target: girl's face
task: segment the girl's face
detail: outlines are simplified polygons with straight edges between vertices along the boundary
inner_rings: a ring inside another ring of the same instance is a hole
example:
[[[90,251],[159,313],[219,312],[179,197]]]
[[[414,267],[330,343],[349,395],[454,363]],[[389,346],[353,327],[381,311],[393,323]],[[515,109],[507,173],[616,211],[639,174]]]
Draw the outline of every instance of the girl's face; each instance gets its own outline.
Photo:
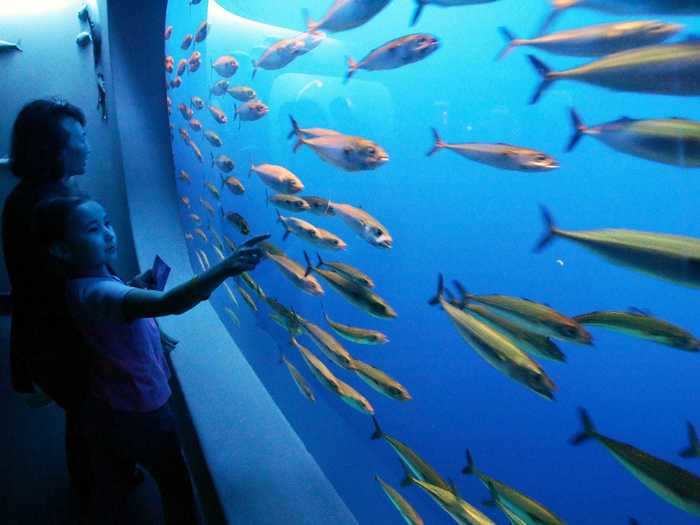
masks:
[[[115,261],[117,252],[117,237],[114,231],[105,211],[100,204],[94,201],[89,201],[74,209],[67,221],[64,247],[67,261],[80,269],[100,269],[105,265]]]
[[[90,152],[85,130],[78,120],[70,117],[66,117],[61,120],[61,125],[67,134],[68,139],[61,155],[64,167],[64,176],[67,177],[84,174],[86,171],[87,158]]]

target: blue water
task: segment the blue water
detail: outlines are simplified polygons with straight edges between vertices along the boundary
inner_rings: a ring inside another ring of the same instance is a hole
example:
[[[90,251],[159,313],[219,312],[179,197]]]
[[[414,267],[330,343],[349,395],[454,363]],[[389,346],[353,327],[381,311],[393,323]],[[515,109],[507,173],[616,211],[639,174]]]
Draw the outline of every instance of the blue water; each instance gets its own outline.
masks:
[[[349,262],[374,277],[377,292],[399,312],[397,320],[374,319],[354,307],[319,278],[327,292],[322,300],[301,293],[268,261],[252,274],[268,294],[323,327],[323,307],[333,320],[384,331],[392,341],[384,346],[345,345],[352,355],[389,373],[407,387],[414,399],[404,403],[385,398],[345,370],[329,364],[333,372],[364,394],[372,403],[384,431],[412,447],[444,477],[454,479],[461,495],[500,524],[508,522],[503,515],[482,505],[489,492],[475,479],[462,476],[465,448],[470,448],[479,469],[542,502],[570,524],[623,524],[633,515],[643,524],[691,524],[698,520],[664,501],[643,486],[595,442],[574,448],[566,440],[579,429],[576,407],[587,407],[600,432],[700,474],[700,460],[683,460],[676,453],[686,445],[685,420],[700,421],[697,403],[698,356],[593,328],[594,348],[559,342],[568,359],[565,364],[537,359],[558,386],[555,402],[547,401],[493,369],[462,340],[442,311],[426,304],[435,291],[438,272],[463,282],[470,291],[529,297],[571,316],[595,310],[638,307],[700,334],[697,291],[615,266],[572,243],[558,239],[540,255],[531,251],[543,231],[537,204],[547,204],[562,229],[628,228],[700,237],[697,215],[698,173],[623,155],[586,136],[572,153],[563,152],[571,133],[567,108],[574,105],[588,125],[626,117],[637,118],[684,117],[700,121],[700,105],[695,98],[620,93],[578,83],[557,82],[534,107],[527,103],[540,79],[524,57],[531,49],[518,49],[500,63],[492,60],[504,44],[496,28],[504,25],[520,36],[530,36],[547,12],[547,1],[504,0],[488,5],[444,9],[428,5],[415,29],[408,25],[414,6],[409,0],[396,0],[363,27],[331,35],[327,42],[278,71],[260,70],[252,82],[250,61],[276,40],[303,30],[301,7],[319,19],[331,0],[225,1],[230,13],[213,1],[189,7],[184,0],[169,3],[167,23],[175,28],[164,50],[177,61],[193,52],[180,49],[181,40],[205,19],[212,25],[207,39],[196,47],[202,54],[202,68],[184,75],[182,87],[170,90],[176,175],[182,168],[192,176],[192,185],[176,179],[180,194],[189,196],[193,210],[182,209],[183,230],[193,232],[191,211],[210,221],[198,198],[244,215],[253,233],[272,232],[272,241],[301,264],[304,249],[316,250],[293,235],[285,242],[261,180],[247,176],[249,162],[281,164],[299,176],[307,187],[303,193],[363,207],[389,229],[395,241],[392,250],[378,250],[354,235],[338,217],[298,216],[339,235],[350,245],[345,253],[323,252],[324,260]],[[313,378],[283,330],[267,317],[267,304],[254,314],[240,298],[236,308],[222,288],[211,299],[234,339],[360,523],[403,524],[374,479],[376,473],[397,489],[404,473],[386,442],[370,440],[372,420],[345,404]],[[201,164],[176,132],[187,125],[176,106],[196,94],[207,100],[209,88],[218,78],[209,61],[231,52],[241,64],[230,84],[250,84],[271,110],[261,121],[233,122],[234,99],[228,96],[211,99],[230,116],[227,125],[217,124],[205,108],[195,116],[224,139],[224,147],[215,151],[198,132],[188,130],[205,157]],[[304,127],[325,127],[375,140],[388,151],[392,160],[375,171],[348,173],[322,161],[305,146],[295,155],[288,140],[289,113]],[[511,173],[468,161],[446,150],[426,158],[432,143],[429,127],[436,127],[447,142],[503,142],[543,150],[559,159],[561,169],[545,173]],[[429,32],[439,37],[443,46],[426,60],[393,71],[360,71],[344,86],[346,55],[358,59],[388,40],[413,32]],[[238,197],[223,189],[220,204],[202,184],[220,180],[209,151],[228,154],[237,164],[234,173],[247,189]],[[428,524],[447,524],[453,521],[417,487],[399,489]],[[279,357],[282,350],[305,376],[318,398],[313,405],[300,395]],[[619,19],[585,11],[573,11],[560,17],[556,30]],[[219,260],[211,245],[196,237],[190,243],[194,271],[201,272],[193,249],[203,249],[212,263]],[[563,69],[584,61],[534,52],[552,68]],[[217,216],[212,227],[239,242],[245,238]],[[700,32],[700,22],[689,18],[667,19],[689,25],[685,33]],[[223,307],[234,308],[241,320],[240,328],[231,322]],[[300,341],[315,351],[309,338]]]

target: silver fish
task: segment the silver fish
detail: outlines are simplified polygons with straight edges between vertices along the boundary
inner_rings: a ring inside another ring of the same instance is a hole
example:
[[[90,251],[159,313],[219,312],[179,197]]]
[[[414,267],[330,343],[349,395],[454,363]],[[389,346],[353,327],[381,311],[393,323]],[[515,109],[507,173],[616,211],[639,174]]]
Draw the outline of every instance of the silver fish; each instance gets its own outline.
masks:
[[[303,145],[309,145],[321,159],[346,171],[356,171],[373,170],[381,166],[389,160],[389,155],[378,144],[361,137],[340,134],[326,135],[310,139],[304,138],[301,134],[297,134],[297,141],[293,149],[294,153]]]
[[[229,82],[225,79],[221,79],[214,84],[210,89],[210,93],[215,96],[220,96],[225,95],[229,86]]]
[[[498,0],[415,0],[417,5],[411,21],[411,25],[415,25],[421,15],[423,8],[427,5],[435,5],[441,7],[448,7],[480,4],[491,3]]]
[[[237,117],[242,121],[252,121],[257,120],[263,117],[268,113],[269,109],[264,103],[257,99],[253,99],[239,106],[234,106],[235,111],[234,116],[234,121]]]
[[[305,40],[283,39],[276,42],[266,49],[262,56],[257,60],[252,60],[253,69],[251,78],[255,78],[258,69],[275,70],[283,68],[290,63],[297,57],[305,53]]]
[[[411,34],[392,40],[373,50],[359,62],[355,62],[350,56],[348,60],[348,71],[344,80],[346,83],[359,68],[371,71],[393,69],[422,60],[427,57],[439,48],[439,41],[435,36],[428,34]]]
[[[336,0],[326,13],[320,20],[315,21],[310,18],[307,10],[303,10],[306,25],[309,32],[324,30],[331,32],[337,32],[346,30],[361,26],[375,16],[389,4],[390,0]]]
[[[384,248],[391,248],[393,245],[393,239],[386,227],[368,213],[363,210],[347,204],[334,203],[330,203],[335,215],[340,216],[349,227],[362,238],[375,247]]]
[[[290,120],[292,125],[292,129],[287,136],[288,139],[295,136],[310,139],[330,135],[342,135],[338,131],[322,128],[301,128],[292,115],[289,115]]]
[[[227,93],[237,100],[245,102],[256,99],[257,95],[254,89],[248,86],[241,86],[232,86],[227,88]]]
[[[304,186],[300,179],[290,171],[282,166],[269,164],[265,164],[255,165],[251,163],[249,170],[249,176],[253,173],[257,174],[262,182],[273,190],[281,193],[290,194],[297,193],[303,190]]]

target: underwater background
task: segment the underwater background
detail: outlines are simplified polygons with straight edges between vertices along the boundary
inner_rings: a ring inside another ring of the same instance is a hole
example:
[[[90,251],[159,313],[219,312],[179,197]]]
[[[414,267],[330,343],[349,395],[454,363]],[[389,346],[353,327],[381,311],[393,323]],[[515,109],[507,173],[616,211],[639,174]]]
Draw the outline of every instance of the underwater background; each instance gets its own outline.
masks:
[[[612,264],[576,244],[558,238],[539,254],[532,250],[545,231],[538,205],[546,205],[561,228],[575,230],[618,228],[700,237],[697,218],[698,170],[666,165],[619,153],[585,135],[572,153],[564,151],[573,131],[568,111],[573,106],[586,124],[593,125],[625,116],[636,119],[679,117],[700,120],[698,98],[618,92],[565,80],[550,87],[536,105],[527,104],[541,79],[525,57],[532,53],[558,71],[593,59],[556,56],[530,48],[516,49],[501,61],[493,60],[505,43],[497,28],[504,26],[522,38],[533,35],[550,9],[545,0],[504,0],[488,4],[445,9],[427,5],[415,27],[408,26],[416,4],[408,0],[395,0],[364,26],[329,35],[318,47],[278,70],[259,69],[252,80],[253,64],[272,43],[305,30],[302,7],[316,20],[328,10],[330,0],[203,1],[198,4],[170,0],[167,22],[173,29],[163,52],[177,63],[197,50],[202,54],[200,69],[182,74],[182,86],[169,89],[176,185],[189,204],[181,206],[182,229],[189,234],[200,227],[208,241],[195,234],[188,240],[194,272],[203,271],[196,251],[203,250],[212,264],[218,261],[213,239],[225,235],[239,244],[246,238],[221,215],[219,208],[245,217],[252,235],[269,232],[273,243],[303,266],[303,252],[354,265],[375,279],[375,291],[397,311],[397,319],[376,319],[352,305],[318,277],[326,292],[321,298],[302,293],[268,260],[250,274],[266,294],[329,331],[323,312],[337,322],[383,331],[391,341],[383,345],[357,345],[338,338],[353,356],[386,372],[407,388],[413,399],[401,402],[380,395],[351,372],[326,361],[305,335],[298,338],[339,377],[367,397],[384,432],[410,446],[445,478],[453,480],[461,496],[500,524],[508,522],[498,509],[482,505],[490,493],[475,477],[462,475],[467,447],[479,469],[546,505],[568,524],[624,524],[633,516],[642,524],[692,524],[698,519],[658,498],[593,441],[574,448],[567,440],[581,428],[576,408],[585,406],[600,432],[699,474],[700,459],[682,459],[677,452],[687,446],[686,420],[700,424],[697,400],[698,355],[591,326],[593,347],[558,341],[567,362],[536,359],[558,387],[553,401],[542,398],[489,365],[462,339],[442,310],[427,303],[436,294],[438,273],[461,282],[472,294],[505,294],[545,303],[569,317],[597,310],[638,308],[699,334],[697,291]],[[404,522],[374,479],[375,474],[400,491],[428,524],[448,524],[453,520],[416,486],[399,487],[405,475],[395,453],[384,440],[370,440],[374,427],[371,418],[353,409],[315,381],[285,330],[269,318],[270,307],[243,284],[259,309],[255,313],[246,303],[234,281],[228,281],[237,305],[222,286],[211,299],[231,334],[284,413],[360,523],[398,524]],[[345,251],[320,250],[292,234],[288,240],[267,195],[274,192],[247,171],[251,163],[284,165],[305,183],[301,195],[314,195],[362,208],[386,226],[394,239],[392,249],[378,249],[354,234],[340,218],[280,211],[336,233],[349,244]],[[302,126],[327,128],[376,141],[391,158],[376,170],[348,172],[323,161],[307,146],[292,152],[290,114]],[[558,159],[561,168],[543,172],[505,171],[464,159],[447,150],[426,157],[433,144],[432,127],[448,142],[507,143],[540,150]],[[415,32],[431,33],[440,39],[440,48],[424,60],[392,71],[359,71],[344,84],[348,55],[357,60],[391,39]],[[241,103],[229,95],[210,96],[210,87],[222,78],[210,65],[221,55],[234,55],[239,65],[229,84],[251,86],[270,111],[261,120],[240,122],[232,117]],[[216,149],[188,125],[176,106],[190,103],[193,95],[223,110],[229,122],[218,124],[205,106],[193,116],[220,136],[224,145]],[[550,31],[624,19],[577,9],[561,16]],[[232,174],[246,187],[239,196],[222,186],[220,169],[212,166],[211,156],[224,153],[236,162]],[[281,358],[282,353],[302,373],[317,397],[313,403],[301,395]],[[657,19],[687,25],[676,41],[700,31],[699,17],[633,16],[628,19]],[[184,51],[180,43],[204,21],[210,24],[207,38]],[[177,132],[183,127],[202,152],[202,163]],[[221,188],[218,200],[205,184]],[[200,198],[215,207],[212,215]]]

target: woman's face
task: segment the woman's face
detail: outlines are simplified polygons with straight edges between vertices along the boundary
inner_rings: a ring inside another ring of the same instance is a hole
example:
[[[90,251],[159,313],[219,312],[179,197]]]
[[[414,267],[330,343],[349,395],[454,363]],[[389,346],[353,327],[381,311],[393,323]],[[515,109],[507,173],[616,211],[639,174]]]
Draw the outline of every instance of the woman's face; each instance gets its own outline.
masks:
[[[67,221],[65,239],[65,245],[67,249],[67,257],[70,263],[80,268],[88,269],[97,268],[115,261],[117,252],[117,237],[114,231],[105,211],[100,204],[94,201],[89,201],[74,209]]]
[[[85,173],[87,160],[90,150],[89,146],[84,128],[79,121],[71,117],[66,117],[61,120],[61,126],[67,134],[68,138],[61,157],[63,161],[64,169],[64,176],[68,177],[76,175],[81,175]]]

